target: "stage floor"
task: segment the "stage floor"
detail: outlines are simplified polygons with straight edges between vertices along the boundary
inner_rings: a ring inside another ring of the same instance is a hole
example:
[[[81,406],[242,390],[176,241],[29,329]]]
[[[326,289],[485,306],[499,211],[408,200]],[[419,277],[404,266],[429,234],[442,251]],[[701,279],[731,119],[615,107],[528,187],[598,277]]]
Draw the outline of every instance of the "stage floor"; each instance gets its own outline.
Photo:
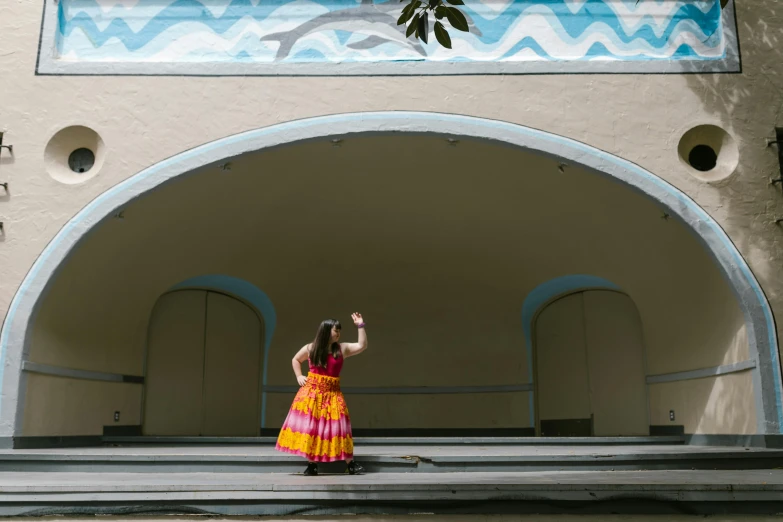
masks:
[[[358,445],[355,456],[370,472],[359,476],[346,475],[344,462],[321,466],[321,476],[303,477],[304,459],[280,453],[268,445],[147,445],[0,451],[0,516],[153,513],[231,515],[315,515],[445,513],[631,513],[769,514],[783,512],[783,469],[783,450],[721,446],[655,445],[431,445]]]

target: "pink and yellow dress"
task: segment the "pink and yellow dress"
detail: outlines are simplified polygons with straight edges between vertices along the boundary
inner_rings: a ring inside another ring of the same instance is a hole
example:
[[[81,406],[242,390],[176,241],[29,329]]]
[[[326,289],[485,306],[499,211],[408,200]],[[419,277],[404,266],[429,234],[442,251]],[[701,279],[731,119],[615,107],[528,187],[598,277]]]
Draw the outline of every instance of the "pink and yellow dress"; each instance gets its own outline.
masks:
[[[279,435],[276,446],[277,450],[301,456],[313,462],[328,462],[353,459],[353,442],[349,414],[345,400],[340,388],[340,374],[344,359],[329,353],[326,368],[316,366],[311,362],[306,384],[298,391]]]

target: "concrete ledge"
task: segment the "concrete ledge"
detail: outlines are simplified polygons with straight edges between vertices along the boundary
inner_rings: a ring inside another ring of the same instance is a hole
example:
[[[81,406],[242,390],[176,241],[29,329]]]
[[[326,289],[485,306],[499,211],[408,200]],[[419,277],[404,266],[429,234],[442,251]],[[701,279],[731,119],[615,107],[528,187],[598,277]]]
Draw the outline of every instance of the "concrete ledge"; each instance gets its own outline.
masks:
[[[144,384],[144,376],[119,374],[86,370],[63,367],[32,362],[30,361],[23,361],[21,370],[32,373],[83,380],[89,380],[122,383]]]
[[[707,434],[691,434],[677,435],[681,427],[656,426],[656,433],[668,433],[667,435],[644,437],[543,437],[521,436],[433,436],[429,437],[415,436],[358,436],[354,438],[356,445],[508,445],[545,446],[662,445],[725,446],[763,448],[783,448],[783,435]],[[277,436],[245,437],[167,437],[139,436],[139,426],[106,426],[103,435],[65,436],[25,436],[0,438],[0,449],[20,449],[86,447],[113,444],[152,445],[157,444],[199,445],[274,445]]]
[[[84,436],[31,436],[7,437],[0,441],[0,447],[4,448],[25,449],[60,448],[77,447],[92,447],[102,445],[102,437],[95,435],[86,435]]]
[[[647,384],[657,384],[705,378],[718,376],[745,371],[756,368],[756,363],[753,359],[732,364],[672,373],[647,376],[646,379]]]
[[[477,498],[470,500],[449,499],[439,500],[363,500],[359,499],[341,500],[322,499],[290,500],[179,500],[157,501],[73,502],[65,505],[54,501],[0,504],[0,516],[10,517],[29,516],[41,517],[50,516],[137,516],[186,515],[295,517],[299,519],[304,515],[326,517],[353,515],[399,516],[420,515],[481,515],[483,521],[487,515],[660,515],[680,516],[739,515],[776,516],[783,511],[783,502],[776,500],[759,500],[728,502],[704,500],[675,499],[673,494],[669,497],[648,495],[644,497],[595,494],[591,501],[537,498],[533,494],[524,499],[506,498]]]
[[[722,434],[718,435],[710,434],[689,434],[685,436],[685,442],[687,445],[702,446],[728,446],[745,447],[768,448],[783,448],[783,434],[752,435],[732,434]]]
[[[0,516],[90,513],[124,514],[149,512],[179,514],[192,513],[246,515],[404,513],[420,512],[437,513],[541,513],[672,513],[685,510],[695,513],[775,513],[783,509],[783,471],[697,472],[689,471],[649,472],[457,473],[431,475],[383,474],[323,476],[235,474],[221,475],[190,473],[161,476],[152,474],[0,473]]]
[[[352,430],[354,439],[389,439],[393,438],[420,439],[451,439],[466,438],[487,440],[492,438],[517,439],[521,437],[528,438],[535,438],[535,428],[526,427],[524,428],[390,428],[356,428]],[[261,437],[277,437],[280,430],[279,428],[260,428]]]
[[[757,448],[703,447],[677,445],[608,447],[604,446],[532,446],[528,445],[418,446],[390,445],[386,446],[358,446],[355,455],[370,473],[443,474],[458,472],[519,472],[653,470],[745,470],[783,468],[783,450]],[[294,474],[302,472],[304,459],[275,451],[271,446],[143,446],[117,447],[10,450],[0,451],[0,472],[117,473],[142,473],[164,475],[184,473],[246,474]],[[344,473],[345,463],[320,464],[321,473]]]
[[[505,437],[501,436],[471,437],[357,437],[353,441],[358,445],[520,445],[567,446],[642,445],[672,445],[683,444],[687,441],[685,436],[620,437]],[[166,437],[146,436],[140,437],[106,436],[102,439],[104,443],[117,444],[149,444],[208,445],[213,444],[228,445],[237,444],[241,445],[268,444],[274,445],[277,439],[276,433],[275,436],[253,437]]]

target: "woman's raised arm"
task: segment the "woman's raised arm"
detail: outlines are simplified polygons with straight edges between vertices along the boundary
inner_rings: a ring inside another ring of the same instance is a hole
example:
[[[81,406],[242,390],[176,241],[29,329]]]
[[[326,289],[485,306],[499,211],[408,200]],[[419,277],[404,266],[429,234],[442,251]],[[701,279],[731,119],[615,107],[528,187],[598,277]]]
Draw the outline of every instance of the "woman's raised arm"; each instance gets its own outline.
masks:
[[[358,341],[355,343],[341,343],[341,350],[344,358],[346,358],[360,353],[367,349],[367,336],[364,321],[361,314],[357,313],[353,313],[352,318],[358,329]]]

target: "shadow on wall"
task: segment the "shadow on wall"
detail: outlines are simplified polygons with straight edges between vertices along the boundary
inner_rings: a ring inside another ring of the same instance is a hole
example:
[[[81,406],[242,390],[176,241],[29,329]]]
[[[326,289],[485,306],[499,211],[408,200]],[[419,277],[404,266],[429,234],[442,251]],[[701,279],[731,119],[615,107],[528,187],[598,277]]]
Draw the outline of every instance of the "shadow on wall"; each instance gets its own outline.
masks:
[[[774,138],[776,125],[783,125],[783,33],[783,12],[778,3],[770,0],[736,2],[738,29],[742,62],[742,74],[690,74],[685,76],[687,85],[700,99],[703,110],[738,142],[740,151],[739,163],[734,173],[725,180],[703,185],[703,194],[708,203],[702,205],[709,214],[716,215],[739,249],[749,262],[775,308],[781,304],[779,288],[771,284],[780,267],[772,261],[780,258],[783,229],[773,221],[783,210],[783,196],[780,189],[769,184],[780,173],[776,145],[767,146],[766,138]]]
[[[678,395],[685,400],[687,416],[678,418],[675,423],[685,426],[686,433],[710,434],[751,434],[758,433],[752,374],[756,369],[737,373],[672,383],[668,386],[681,391]],[[737,325],[736,333],[725,342],[722,365],[729,365],[736,361],[742,361],[748,359],[748,344],[746,325]],[[658,420],[654,424],[666,424],[668,420],[668,411],[665,400],[659,403]],[[690,415],[694,411],[698,415]]]
[[[750,434],[756,432],[756,416],[752,407],[744,408],[736,408],[732,398],[746,394],[750,376],[750,371],[727,375],[715,379],[712,383],[704,387],[710,394],[697,393],[696,397],[705,403],[704,413],[698,420],[694,433],[718,433],[716,426],[729,425],[738,427],[738,432]],[[730,422],[725,421],[726,416],[731,416]]]
[[[750,370],[724,376],[661,384],[649,385],[649,399],[651,404],[667,405],[676,402],[682,406],[673,410],[677,419],[673,422],[669,422],[669,410],[664,407],[651,410],[651,424],[661,426],[672,424],[685,426],[685,433],[710,434],[756,434],[756,413],[751,403],[746,407],[738,407],[735,398],[747,395],[751,377]],[[731,426],[733,430],[726,430],[724,426]]]
[[[747,261],[765,292],[773,311],[779,313],[783,305],[779,261],[783,253],[783,229],[774,220],[783,214],[783,197],[780,186],[771,186],[770,179],[780,177],[776,145],[768,146],[765,138],[774,138],[776,126],[783,124],[783,11],[775,0],[735,1],[738,36],[742,66],[742,74],[688,74],[684,76],[687,88],[693,92],[701,103],[700,112],[707,115],[707,121],[690,121],[694,125],[709,123],[719,126],[731,136],[738,146],[739,160],[735,170],[713,182],[698,181],[692,192],[698,194],[700,205],[721,224]],[[744,412],[730,411],[721,403],[726,393],[741,394],[750,377],[743,372],[718,378],[702,379],[705,383],[696,385],[689,400],[703,402],[701,418],[692,420],[700,433],[715,433],[709,428],[728,415],[739,416],[732,424],[745,426],[748,434],[754,432],[755,419],[745,418]],[[727,360],[731,358],[730,352],[745,342],[746,334],[744,327],[738,331],[734,341],[727,349]],[[697,178],[700,172],[685,166]],[[717,151],[719,168],[723,150]]]

